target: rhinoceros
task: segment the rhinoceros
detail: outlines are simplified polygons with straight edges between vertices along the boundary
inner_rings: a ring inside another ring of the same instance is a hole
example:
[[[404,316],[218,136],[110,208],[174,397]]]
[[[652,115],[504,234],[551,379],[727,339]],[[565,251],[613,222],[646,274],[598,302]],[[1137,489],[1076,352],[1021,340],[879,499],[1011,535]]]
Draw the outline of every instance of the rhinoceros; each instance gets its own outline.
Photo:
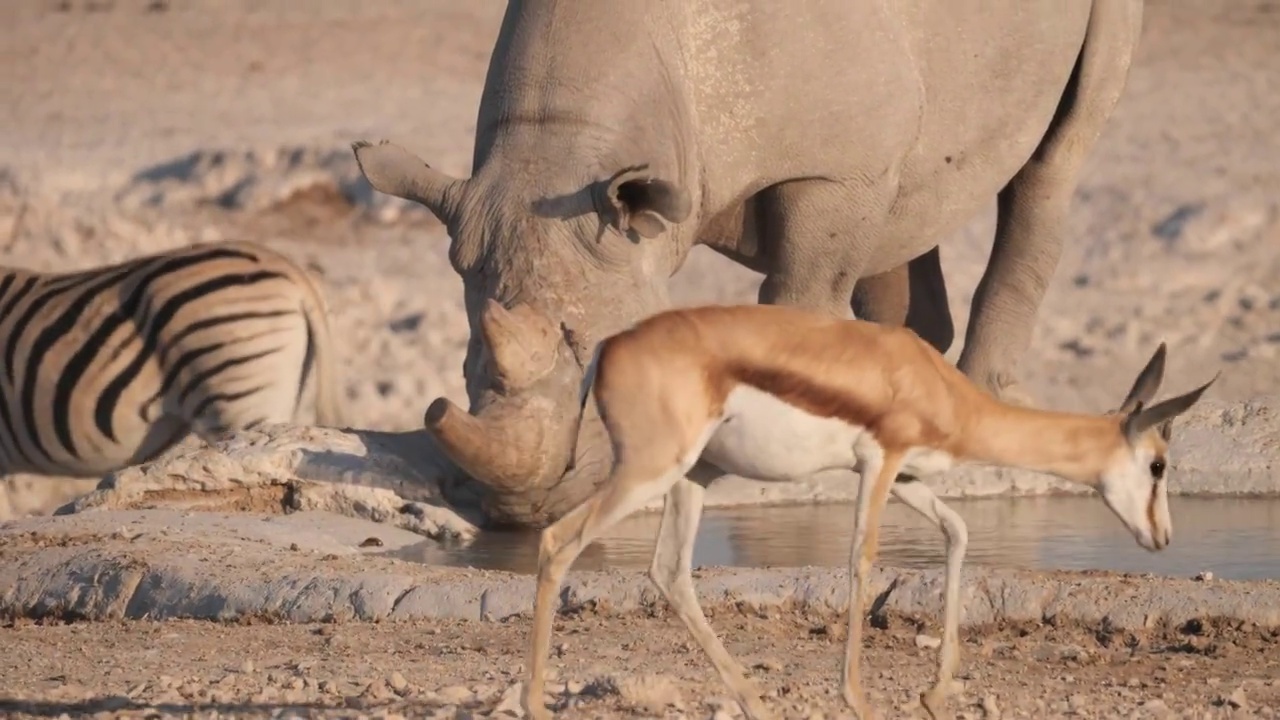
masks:
[[[863,307],[901,306],[884,298],[920,264],[918,291],[941,297],[937,245],[996,197],[998,220],[990,260],[975,294],[959,368],[983,387],[1007,397],[1062,248],[1065,217],[1081,168],[1124,88],[1141,25],[1142,0],[683,0],[510,0],[500,26],[479,105],[471,177],[451,178],[393,142],[353,142],[361,172],[376,190],[427,206],[448,229],[450,261],[462,278],[471,334],[464,363],[469,412],[441,397],[428,408],[423,421],[451,462],[484,487],[484,508],[493,525],[545,526],[582,500],[608,472],[612,455],[592,402],[580,420],[577,404],[584,371],[599,340],[670,304],[667,285],[694,245],[702,244],[764,275],[757,300],[847,316],[857,281],[870,277]],[[944,303],[922,317],[950,328]]]

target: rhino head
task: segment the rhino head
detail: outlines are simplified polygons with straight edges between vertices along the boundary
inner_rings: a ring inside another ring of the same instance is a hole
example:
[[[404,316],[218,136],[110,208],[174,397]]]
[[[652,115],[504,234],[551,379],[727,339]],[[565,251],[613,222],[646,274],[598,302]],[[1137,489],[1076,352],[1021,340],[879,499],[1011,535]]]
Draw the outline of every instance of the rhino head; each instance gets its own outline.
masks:
[[[645,167],[628,167],[550,198],[521,195],[519,190],[541,185],[512,178],[519,168],[483,167],[469,179],[451,178],[397,145],[357,142],[352,146],[362,173],[376,190],[425,205],[447,228],[451,241],[449,258],[464,283],[464,301],[471,333],[463,368],[470,406],[467,412],[444,397],[432,402],[423,421],[451,462],[487,489],[484,508],[494,524],[543,525],[558,517],[587,495],[608,471],[612,452],[591,403],[582,415],[579,404],[584,371],[599,340],[668,305],[667,281],[683,260],[689,245],[672,242],[645,242],[664,234],[691,215],[690,196],[675,184],[653,176]]]

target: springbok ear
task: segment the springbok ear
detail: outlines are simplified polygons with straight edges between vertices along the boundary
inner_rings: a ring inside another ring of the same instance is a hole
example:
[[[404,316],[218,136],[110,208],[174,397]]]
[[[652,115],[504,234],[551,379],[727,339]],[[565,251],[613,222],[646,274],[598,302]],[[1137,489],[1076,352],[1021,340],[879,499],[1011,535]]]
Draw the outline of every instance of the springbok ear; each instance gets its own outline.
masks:
[[[1220,376],[1220,371],[1210,380],[1200,387],[1185,394],[1162,402],[1144,409],[1140,400],[1135,408],[1124,420],[1123,427],[1126,436],[1131,442],[1135,441],[1148,429],[1159,426],[1162,434],[1171,433],[1171,428],[1165,427],[1176,417],[1191,408],[1203,394]]]
[[[1162,381],[1167,350],[1165,342],[1161,342],[1159,346],[1147,364],[1139,374],[1129,392],[1117,412],[1128,416],[1144,405],[1148,405],[1155,396]]]
[[[624,236],[633,228],[640,237],[648,239],[656,237],[666,229],[666,224],[676,224],[686,220],[691,211],[691,201],[687,192],[673,183],[653,176],[647,172],[647,164],[624,169],[612,178],[606,190],[607,204],[613,215],[609,220]]]

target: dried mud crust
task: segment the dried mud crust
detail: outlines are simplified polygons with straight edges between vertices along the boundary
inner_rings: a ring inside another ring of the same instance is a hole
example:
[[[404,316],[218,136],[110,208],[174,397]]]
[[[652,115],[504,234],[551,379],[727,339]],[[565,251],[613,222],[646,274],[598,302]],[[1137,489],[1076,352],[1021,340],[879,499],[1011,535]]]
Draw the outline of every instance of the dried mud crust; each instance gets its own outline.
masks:
[[[14,718],[58,716],[141,717],[272,717],[515,717],[529,621],[522,618],[500,623],[456,621],[287,625],[256,621],[227,624],[193,621],[44,624],[22,621],[0,628],[0,714]],[[1205,621],[1181,627],[1160,627],[1134,634],[1081,625],[1016,624],[964,629],[963,688],[950,707],[959,718],[1278,717],[1280,704],[1280,631],[1242,624]],[[707,662],[677,620],[667,612],[607,616],[589,611],[556,619],[549,698],[561,718],[654,717],[740,717]],[[848,717],[835,686],[845,628],[840,616],[748,611],[722,606],[707,609],[715,628],[769,697],[769,705],[784,718]],[[873,618],[866,634],[864,677],[882,717],[923,717],[914,697],[932,678],[936,624],[895,616]]]

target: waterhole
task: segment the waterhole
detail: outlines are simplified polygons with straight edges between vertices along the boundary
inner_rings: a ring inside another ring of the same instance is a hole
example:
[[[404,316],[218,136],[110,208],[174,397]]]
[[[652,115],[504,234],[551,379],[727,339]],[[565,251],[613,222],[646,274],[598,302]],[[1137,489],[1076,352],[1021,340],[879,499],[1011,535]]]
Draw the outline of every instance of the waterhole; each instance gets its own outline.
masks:
[[[1076,497],[975,499],[946,501],[966,520],[970,533],[965,565],[1038,569],[1093,569],[1189,577],[1207,571],[1222,579],[1280,578],[1280,499],[1245,499],[1169,498],[1174,526],[1173,544],[1158,552],[1144,551],[1097,496]],[[703,514],[694,550],[694,566],[781,567],[818,566],[847,567],[850,552],[853,506],[848,504],[710,509]],[[484,568],[530,574],[536,571],[537,534],[528,532],[490,532],[466,548],[448,548],[431,541],[399,550],[392,556],[427,564]],[[945,540],[935,526],[902,505],[891,501],[883,516],[879,564],[919,568],[942,566]],[[649,566],[659,518],[656,512],[630,517],[584,551],[573,566],[575,570],[644,569]]]

